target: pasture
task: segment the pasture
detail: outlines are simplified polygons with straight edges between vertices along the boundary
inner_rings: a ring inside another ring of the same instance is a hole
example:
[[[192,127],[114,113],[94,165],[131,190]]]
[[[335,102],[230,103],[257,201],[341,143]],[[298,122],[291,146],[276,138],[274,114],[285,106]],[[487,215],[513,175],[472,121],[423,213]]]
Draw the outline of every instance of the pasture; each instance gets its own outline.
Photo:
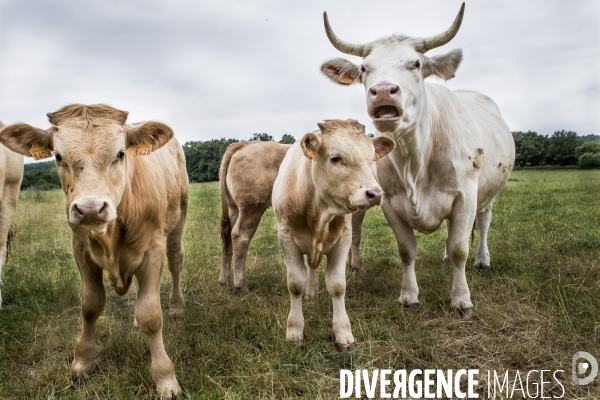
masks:
[[[289,304],[284,263],[277,239],[276,223],[271,209],[265,215],[250,248],[247,268],[250,294],[242,296],[218,284],[221,248],[218,231],[220,212],[218,184],[193,184],[184,246],[186,251],[182,287],[186,302],[185,317],[172,321],[164,310],[170,289],[170,272],[164,271],[161,298],[163,306],[165,348],[174,363],[178,381],[189,398],[338,398],[340,369],[480,369],[479,394],[487,393],[486,370],[565,370],[559,376],[565,387],[565,399],[600,398],[600,379],[585,387],[574,386],[570,377],[572,354],[583,349],[600,359],[600,171],[516,171],[496,202],[489,237],[492,269],[479,271],[471,267],[477,236],[472,245],[466,273],[476,313],[470,319],[460,320],[450,307],[452,268],[443,262],[445,228],[429,236],[418,234],[419,250],[416,266],[421,305],[415,313],[397,306],[402,272],[394,238],[379,207],[367,212],[361,249],[367,274],[360,276],[348,270],[346,304],[357,346],[353,351],[337,352],[331,326],[331,302],[319,269],[320,291],[316,299],[304,302],[306,340],[301,344],[287,343],[284,336]],[[70,229],[66,223],[63,192],[22,192],[15,220],[17,235],[3,273],[3,307],[0,311],[0,399],[152,398],[156,394],[149,370],[150,358],[146,337],[132,326],[134,293],[121,297],[115,294],[104,275],[108,295],[106,308],[98,323],[96,368],[81,388],[71,388],[69,367],[80,326],[79,277],[71,252]],[[561,395],[560,386],[545,394]]]

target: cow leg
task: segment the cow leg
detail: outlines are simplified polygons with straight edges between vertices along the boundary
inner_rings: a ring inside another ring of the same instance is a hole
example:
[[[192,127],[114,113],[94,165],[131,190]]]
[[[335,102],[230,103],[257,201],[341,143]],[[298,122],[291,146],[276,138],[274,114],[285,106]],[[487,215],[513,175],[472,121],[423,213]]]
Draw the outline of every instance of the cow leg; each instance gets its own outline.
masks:
[[[447,246],[445,246],[444,251],[443,263],[444,262],[449,262],[448,251]],[[449,236],[450,228],[450,221],[447,219],[445,222],[447,233],[447,237]]]
[[[304,257],[291,236],[285,229],[280,227],[279,230],[279,241],[283,252],[286,265],[287,275],[287,284],[291,302],[289,315],[287,321],[286,340],[295,341],[303,341],[304,319],[302,309],[302,300],[307,284],[307,268],[304,262]]]
[[[479,233],[479,242],[473,267],[485,269],[490,267],[490,257],[487,242],[487,236],[492,218],[492,206],[491,204],[483,210],[477,212],[476,217],[476,223]]]
[[[364,218],[367,210],[359,210],[352,215],[352,241],[350,251],[349,250],[348,262],[353,270],[354,270],[361,274],[365,272],[360,255],[360,244],[362,232],[362,227]]]
[[[160,396],[168,398],[179,395],[181,390],[176,378],[173,365],[165,350],[162,335],[162,328],[163,322],[160,301],[160,281],[164,264],[164,252],[162,242],[156,241],[146,252],[143,264],[136,273],[139,287],[134,308],[135,317],[139,328],[148,338],[151,355],[151,374]]]
[[[252,212],[242,209],[234,227],[232,231],[234,262],[235,271],[234,272],[234,288],[243,293],[249,292],[247,285],[246,276],[246,262],[249,245],[256,231],[262,216],[267,208],[261,208]]]
[[[419,290],[416,278],[415,269],[415,261],[417,253],[417,244],[416,237],[413,230],[398,216],[389,203],[384,201],[382,207],[384,214],[394,233],[397,243],[399,254],[403,268],[403,278],[401,292],[398,303],[409,309],[416,309],[420,304],[418,300],[418,296]]]
[[[469,237],[472,229],[476,211],[476,206],[468,204],[462,199],[457,199],[457,205],[453,208],[449,234],[447,240],[446,245],[450,262],[453,267],[454,273],[451,297],[451,306],[455,308],[460,317],[465,317],[472,313],[473,304],[470,299],[470,293],[466,279],[465,266],[469,250]],[[466,195],[465,198],[470,198]]]
[[[349,232],[344,232],[332,249],[327,257],[327,265],[325,273],[325,280],[327,289],[332,299],[333,311],[333,329],[335,337],[336,346],[341,350],[347,349],[353,347],[355,342],[351,329],[350,321],[347,314],[345,306],[346,279],[345,272],[346,256],[351,245],[353,235]]]
[[[169,316],[176,318],[182,316],[184,312],[184,301],[180,283],[180,275],[182,270],[184,257],[184,251],[182,243],[185,225],[185,221],[186,213],[183,211],[179,221],[175,227],[167,236],[167,251],[168,267],[172,277],[172,288],[169,301]]]
[[[305,296],[307,300],[314,298],[317,295],[319,287],[318,279],[316,270],[307,265],[307,281],[306,292]]]
[[[231,236],[232,232],[232,228],[237,222],[239,214],[237,207],[229,207],[228,213],[230,221],[227,228],[227,240],[222,241],[222,259],[221,270],[219,280],[220,284],[224,286],[229,282],[231,274],[231,266],[233,254],[233,245]]]
[[[82,283],[81,290],[81,300],[82,328],[80,336],[75,347],[74,355],[74,359],[71,365],[72,380],[77,384],[81,383],[85,374],[91,373],[94,363],[94,359],[96,354],[95,333],[96,322],[103,311],[105,305],[106,297],[103,281],[103,270],[94,263],[85,252],[84,247],[74,243],[73,248],[74,257],[80,273]]]
[[[2,193],[2,197],[0,201],[0,281],[0,309],[2,304],[2,294],[1,292],[3,284],[2,277],[2,269],[6,259],[7,253],[7,242],[14,214],[16,209],[19,191],[19,186],[16,184],[8,184],[4,186]]]

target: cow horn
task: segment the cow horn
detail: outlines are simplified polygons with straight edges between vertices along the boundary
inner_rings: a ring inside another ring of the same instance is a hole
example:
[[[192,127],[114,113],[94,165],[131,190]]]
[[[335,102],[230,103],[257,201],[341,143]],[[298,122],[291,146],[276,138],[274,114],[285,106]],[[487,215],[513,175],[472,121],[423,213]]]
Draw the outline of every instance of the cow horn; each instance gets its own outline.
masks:
[[[344,41],[338,38],[334,33],[330,26],[328,19],[327,13],[325,11],[323,14],[326,33],[332,45],[338,50],[344,53],[348,54],[363,57],[364,47],[366,47],[362,44],[355,44]]]
[[[430,37],[423,39],[423,49],[422,53],[425,53],[427,51],[444,45],[451,41],[457,33],[461,25],[464,13],[465,3],[463,2],[460,9],[458,14],[451,27],[446,31],[440,34]]]

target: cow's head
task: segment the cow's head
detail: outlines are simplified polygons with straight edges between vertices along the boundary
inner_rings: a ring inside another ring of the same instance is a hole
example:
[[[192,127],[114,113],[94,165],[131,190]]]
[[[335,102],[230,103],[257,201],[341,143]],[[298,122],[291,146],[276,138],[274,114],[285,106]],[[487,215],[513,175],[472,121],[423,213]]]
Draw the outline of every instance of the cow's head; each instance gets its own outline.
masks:
[[[68,221],[72,228],[85,227],[97,235],[105,232],[109,223],[117,218],[117,209],[128,181],[128,159],[141,153],[146,154],[161,147],[173,137],[173,131],[163,123],[149,122],[136,126],[126,125],[128,113],[105,105],[95,105],[87,106],[75,104],[64,107],[56,112],[47,114],[52,126],[47,131],[24,124],[17,124],[6,127],[0,134],[0,141],[13,151],[39,159],[54,155],[62,187],[67,199],[66,208]]]
[[[446,32],[427,38],[414,38],[401,35],[394,35],[365,44],[352,44],[339,39],[332,31],[325,12],[324,21],[327,35],[334,47],[344,53],[361,57],[364,59],[361,65],[356,65],[342,58],[338,58],[325,62],[321,67],[321,71],[333,81],[341,85],[350,85],[354,83],[362,83],[365,88],[368,113],[379,131],[393,132],[402,127],[409,127],[417,122],[421,111],[425,103],[425,94],[424,79],[431,75],[435,75],[447,80],[453,78],[462,58],[462,49],[455,49],[444,55],[428,57],[423,53],[447,43],[456,35],[460,27],[464,12],[464,2],[452,26]]]
[[[311,160],[311,172],[318,195],[331,207],[338,210],[341,215],[380,204],[383,192],[373,175],[371,168],[372,163],[384,157],[393,150],[395,144],[392,140],[382,137],[369,139],[365,134],[365,127],[355,120],[329,120],[318,124],[320,131],[307,134],[299,141],[306,157]]]

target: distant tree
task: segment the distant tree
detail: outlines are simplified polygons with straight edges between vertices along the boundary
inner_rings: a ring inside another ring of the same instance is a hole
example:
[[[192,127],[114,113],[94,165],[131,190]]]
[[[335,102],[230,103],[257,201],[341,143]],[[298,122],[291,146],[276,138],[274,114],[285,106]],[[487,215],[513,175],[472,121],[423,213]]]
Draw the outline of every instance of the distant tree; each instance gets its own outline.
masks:
[[[59,189],[61,185],[55,166],[49,169],[35,169],[24,172],[23,179],[21,185],[21,190],[30,189],[46,190]]]
[[[254,133],[250,141],[260,140],[261,141],[274,141],[274,140],[273,136],[269,135],[266,133]]]
[[[586,142],[578,147],[577,150],[578,155],[579,155],[577,164],[580,168],[585,169],[590,169],[595,168],[600,169],[600,143],[593,142],[589,141],[591,142]]]
[[[214,181],[218,180],[218,175],[222,157],[227,148],[233,143],[238,142],[238,140],[221,138],[203,142],[199,141],[194,141],[188,142],[183,145],[186,161],[186,166],[190,182],[201,182]]]
[[[24,165],[24,171],[45,170],[47,170],[52,169],[56,167],[56,162],[52,159],[51,161],[47,161],[39,162],[28,163]]]
[[[293,136],[288,134],[284,134],[282,137],[282,139],[277,143],[288,144],[292,144],[296,141],[294,137]]]
[[[531,131],[525,132],[518,131],[520,132],[512,132],[516,151],[515,164],[519,166],[531,166],[546,165],[546,154],[548,145],[547,140],[547,136],[539,135],[535,132]]]
[[[588,134],[590,135],[579,136],[578,139],[585,142],[596,142],[600,143],[600,135],[592,134]]]
[[[577,164],[578,160],[577,148],[580,144],[576,132],[563,130],[559,131],[555,131],[553,135],[549,139],[546,157],[546,163],[552,165],[559,165],[564,166]]]

